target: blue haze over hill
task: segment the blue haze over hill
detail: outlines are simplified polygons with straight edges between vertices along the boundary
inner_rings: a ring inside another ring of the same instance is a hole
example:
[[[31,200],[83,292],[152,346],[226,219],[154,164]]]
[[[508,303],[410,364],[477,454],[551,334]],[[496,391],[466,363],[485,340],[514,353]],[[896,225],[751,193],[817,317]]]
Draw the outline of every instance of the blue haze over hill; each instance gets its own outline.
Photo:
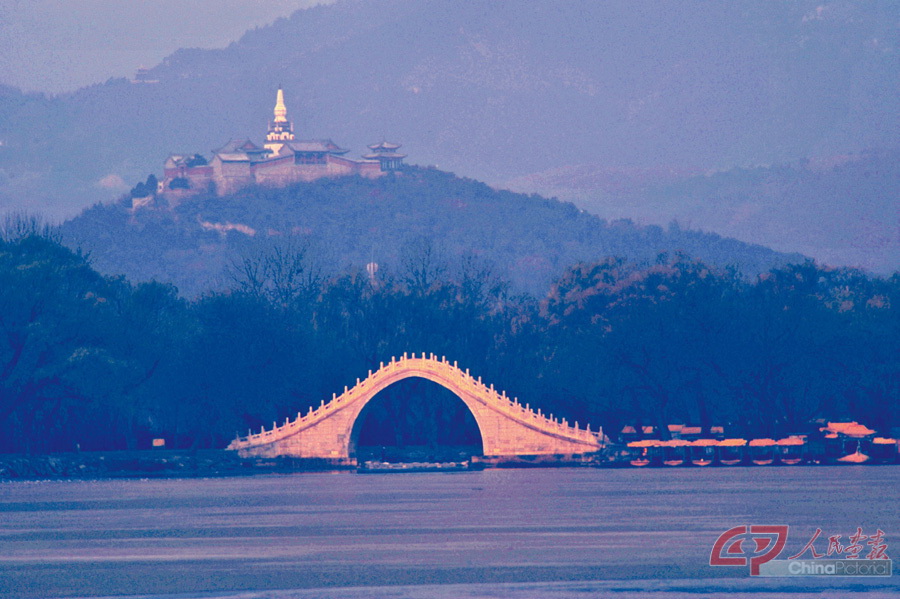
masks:
[[[555,168],[644,169],[689,174],[897,147],[900,124],[898,5],[892,2],[657,2],[468,2],[391,0],[383,2],[348,1],[306,10],[251,32],[222,50],[179,50],[148,72],[157,84],[135,85],[119,78],[53,98],[0,88],[0,209],[24,208],[66,217],[97,200],[112,197],[160,167],[168,152],[207,151],[235,135],[262,139],[275,88],[281,83],[299,137],[330,137],[356,154],[383,137],[403,143],[411,160],[500,185],[515,179],[523,191],[544,191],[548,187],[527,177]],[[684,196],[691,183],[663,197],[665,217],[788,251],[801,251],[837,264],[860,264],[886,272],[897,268],[890,246],[868,244],[868,234],[840,229],[857,202],[853,172],[845,173],[847,193],[831,193],[824,204],[813,189],[789,205],[758,201],[766,226],[728,227],[717,195],[708,196],[702,216],[695,209],[698,195]],[[603,216],[627,216],[632,205],[643,219],[649,195],[610,194],[603,182],[577,190],[576,201]],[[893,169],[877,192],[866,196],[881,220],[875,238],[896,241],[897,180]],[[802,227],[823,231],[819,238],[796,241],[790,232]],[[849,235],[855,250],[844,252],[837,237]],[[758,194],[761,182],[753,182],[747,193]]]
[[[827,264],[850,265],[886,274],[900,269],[900,151],[896,149],[830,157],[826,160],[804,160],[790,163],[692,175],[644,169],[618,170],[595,165],[577,165],[553,169],[511,181],[509,188],[552,195],[572,201],[586,209],[611,219],[628,217],[638,223],[666,225],[676,220],[688,229],[697,227],[741,240],[762,244],[780,251],[798,251]]]

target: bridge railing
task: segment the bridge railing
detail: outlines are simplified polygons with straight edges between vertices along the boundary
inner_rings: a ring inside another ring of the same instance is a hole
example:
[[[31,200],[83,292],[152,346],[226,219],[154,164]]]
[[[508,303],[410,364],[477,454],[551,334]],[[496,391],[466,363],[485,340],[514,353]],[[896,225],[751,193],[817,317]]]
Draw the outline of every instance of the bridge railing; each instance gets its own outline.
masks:
[[[455,361],[451,363],[443,355],[440,359],[434,354],[417,356],[404,353],[400,358],[393,358],[387,363],[381,362],[377,371],[370,370],[366,379],[358,379],[353,387],[345,387],[341,395],[333,394],[331,401],[327,403],[323,400],[317,409],[310,408],[306,415],[299,412],[294,420],[286,419],[284,424],[280,426],[273,422],[272,428],[255,434],[249,431],[247,437],[238,437],[229,446],[232,450],[270,443],[292,435],[325,418],[338,409],[350,403],[399,370],[416,369],[444,379],[461,390],[468,390],[487,407],[523,424],[541,429],[545,432],[591,445],[597,445],[603,433],[591,431],[589,426],[583,429],[579,427],[577,422],[571,427],[565,419],[561,421],[531,409],[529,404],[521,405],[516,397],[510,398],[503,392],[497,392],[492,384],[488,386],[482,382],[481,377],[472,376],[468,369],[462,370]]]

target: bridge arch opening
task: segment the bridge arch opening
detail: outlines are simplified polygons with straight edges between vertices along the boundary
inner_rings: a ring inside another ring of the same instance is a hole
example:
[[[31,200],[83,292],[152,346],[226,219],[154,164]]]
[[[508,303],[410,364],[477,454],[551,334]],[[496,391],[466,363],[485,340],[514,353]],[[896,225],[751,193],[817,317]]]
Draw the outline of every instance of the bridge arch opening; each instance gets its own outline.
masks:
[[[350,457],[361,463],[368,461],[411,462],[417,461],[442,462],[467,460],[476,455],[484,455],[482,433],[472,412],[460,397],[442,385],[427,379],[413,376],[400,380],[379,391],[361,410],[352,427],[349,446]]]

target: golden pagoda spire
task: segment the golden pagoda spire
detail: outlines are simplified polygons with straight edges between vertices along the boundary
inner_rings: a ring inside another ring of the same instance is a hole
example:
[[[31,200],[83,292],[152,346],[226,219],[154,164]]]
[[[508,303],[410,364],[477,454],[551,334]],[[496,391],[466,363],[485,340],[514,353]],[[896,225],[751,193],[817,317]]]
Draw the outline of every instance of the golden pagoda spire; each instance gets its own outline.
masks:
[[[274,119],[269,125],[269,131],[266,138],[267,143],[263,146],[273,154],[277,155],[281,152],[286,142],[294,141],[293,127],[292,123],[286,119],[287,111],[284,101],[283,89],[279,85],[276,98],[276,104],[274,110]]]
[[[277,92],[276,103],[274,110],[274,122],[279,123],[287,122],[286,116],[287,110],[284,101],[283,91],[280,85]]]

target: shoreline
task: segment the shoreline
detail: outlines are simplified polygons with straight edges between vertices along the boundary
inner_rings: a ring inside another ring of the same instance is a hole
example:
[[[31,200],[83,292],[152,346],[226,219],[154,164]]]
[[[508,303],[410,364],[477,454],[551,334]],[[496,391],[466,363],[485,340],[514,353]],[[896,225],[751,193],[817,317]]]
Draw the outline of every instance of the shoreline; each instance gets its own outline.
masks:
[[[52,454],[0,454],[0,481],[66,480],[241,477],[268,474],[286,474],[310,472],[350,472],[369,473],[365,466],[337,464],[330,460],[293,458],[284,456],[273,458],[242,458],[235,451],[221,450],[129,450],[98,452],[75,452]],[[746,463],[724,466],[695,466],[691,465],[636,467],[624,462],[604,462],[528,461],[489,463],[476,461],[465,470],[489,468],[582,468],[652,470],[708,469],[757,468],[797,468],[830,465],[850,466],[855,465],[824,462],[810,462],[794,465],[769,464],[757,465]],[[420,468],[406,467],[373,469],[373,473],[397,473],[419,471],[461,471],[459,467],[445,469],[419,464]],[[895,465],[894,461],[886,463],[871,462],[864,466]]]
[[[103,479],[166,478],[186,478],[248,476],[260,474],[352,469],[356,468],[343,468],[323,461],[300,460],[288,457],[270,458],[240,458],[235,451],[219,450],[147,450],[91,452],[76,452],[52,454],[0,454],[0,481],[37,480],[80,480]]]

